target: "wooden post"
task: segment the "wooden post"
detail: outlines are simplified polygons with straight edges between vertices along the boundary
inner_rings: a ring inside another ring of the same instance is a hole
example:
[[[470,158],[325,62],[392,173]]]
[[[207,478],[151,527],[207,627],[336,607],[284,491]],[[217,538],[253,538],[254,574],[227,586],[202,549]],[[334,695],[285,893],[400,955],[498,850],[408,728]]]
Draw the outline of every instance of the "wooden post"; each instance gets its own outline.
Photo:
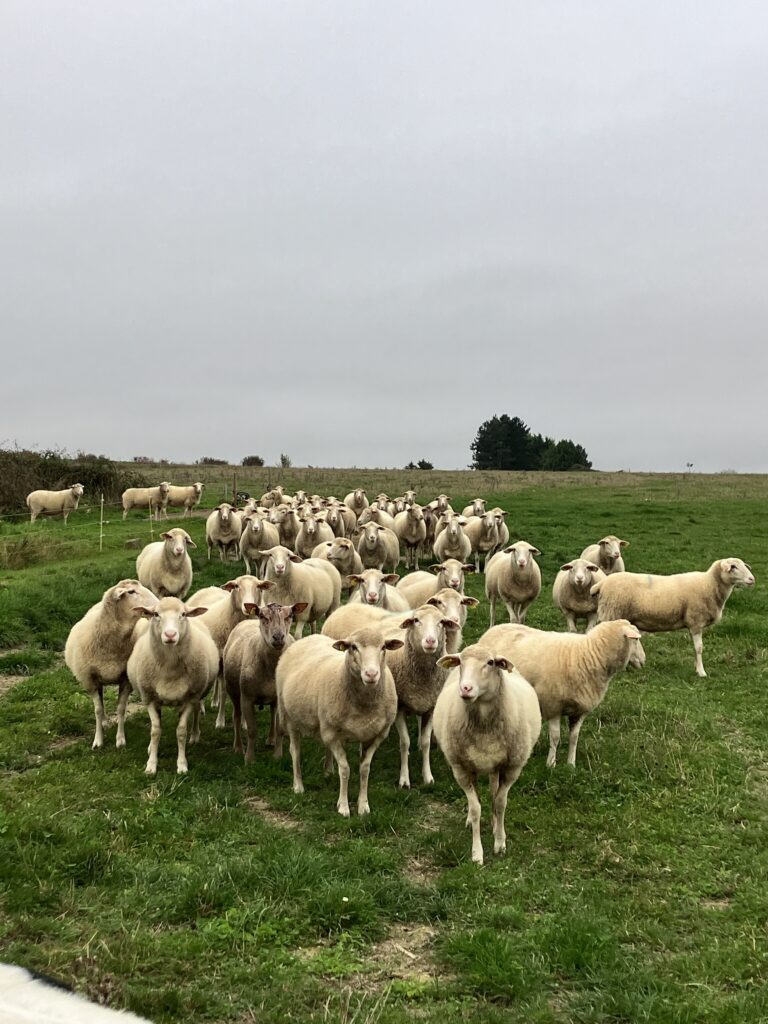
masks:
[[[149,514],[150,536],[152,542],[154,539],[153,528],[152,505],[151,498],[150,497],[148,504],[149,510]]]

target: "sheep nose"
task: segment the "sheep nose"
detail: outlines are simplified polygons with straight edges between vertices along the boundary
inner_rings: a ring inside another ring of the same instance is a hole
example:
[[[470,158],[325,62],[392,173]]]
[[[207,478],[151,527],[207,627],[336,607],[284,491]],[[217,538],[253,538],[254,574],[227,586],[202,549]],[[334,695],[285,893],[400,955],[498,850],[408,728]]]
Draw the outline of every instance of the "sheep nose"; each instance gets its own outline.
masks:
[[[272,644],[275,649],[280,648],[284,645],[285,641],[285,637],[283,633],[274,634],[272,640]]]
[[[369,592],[367,595],[367,599],[368,603],[375,604],[377,600],[377,595],[374,593]]]
[[[177,630],[167,629],[163,633],[163,641],[169,643],[175,643],[178,637]]]
[[[184,548],[179,546],[178,546],[174,548],[174,552],[176,555],[180,555],[184,552]]]
[[[460,695],[464,700],[469,699],[472,695],[473,689],[471,684],[461,684],[460,689]]]
[[[374,668],[369,668],[364,671],[364,677],[367,682],[374,683],[378,680],[379,676],[379,671]]]
[[[437,646],[437,642],[436,638],[432,637],[426,637],[423,642],[424,648],[428,650],[434,650]]]
[[[454,589],[458,589],[460,583],[459,579],[455,578],[454,578],[449,581],[449,583],[450,587]]]

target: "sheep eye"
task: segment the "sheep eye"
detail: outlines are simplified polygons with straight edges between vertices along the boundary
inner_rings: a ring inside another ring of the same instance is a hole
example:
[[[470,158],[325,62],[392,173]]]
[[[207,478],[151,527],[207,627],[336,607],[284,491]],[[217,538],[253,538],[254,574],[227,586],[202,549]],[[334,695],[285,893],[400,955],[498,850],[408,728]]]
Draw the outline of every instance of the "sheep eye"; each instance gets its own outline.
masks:
[[[494,666],[494,661],[492,660],[488,660],[487,662],[487,666],[492,667]]]

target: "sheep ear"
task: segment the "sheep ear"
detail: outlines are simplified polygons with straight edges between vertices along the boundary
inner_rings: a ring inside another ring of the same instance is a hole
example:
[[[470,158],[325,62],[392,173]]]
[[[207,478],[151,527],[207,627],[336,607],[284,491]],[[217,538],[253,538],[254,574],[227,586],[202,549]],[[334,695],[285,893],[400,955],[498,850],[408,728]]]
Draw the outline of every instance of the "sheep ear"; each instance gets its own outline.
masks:
[[[475,568],[474,564],[463,564],[461,568],[462,568],[463,572],[468,573],[475,573]]]
[[[393,585],[399,581],[399,577],[397,573],[391,573],[386,575],[382,578],[385,583]]]
[[[600,571],[598,566],[593,563],[588,563],[587,567],[589,571],[593,572],[597,572]]]
[[[428,567],[431,572],[438,574],[442,569],[442,564],[432,564]]]
[[[513,666],[511,664],[505,657],[495,657],[492,659],[494,665],[498,668],[504,671],[511,671]]]
[[[150,608],[146,606],[137,606],[132,609],[135,615],[145,618],[150,618],[155,617],[157,613],[154,608]]]
[[[160,536],[162,540],[172,539],[172,535],[168,532],[163,532]]]
[[[464,516],[459,516],[458,519],[459,524],[462,526],[466,525],[468,521]]]
[[[196,543],[192,541],[193,540],[187,534],[186,537],[185,542],[187,547],[190,547],[196,549],[197,547]]]
[[[641,633],[637,628],[633,626],[629,626],[623,630],[623,634],[626,638],[639,640],[641,637]]]
[[[304,560],[298,555],[293,553],[289,555],[289,560],[292,562],[296,563],[300,563]]]
[[[266,558],[270,557],[274,549],[270,547],[270,549],[263,550],[259,550],[259,555]]]
[[[230,592],[235,589],[239,587],[237,580],[231,580],[220,586],[220,589]]]
[[[399,628],[404,629],[408,629],[414,624],[415,620],[412,616],[403,621],[399,624]]]
[[[186,611],[186,615],[188,618],[192,618],[200,616],[205,614],[209,610],[204,607],[195,607],[197,608],[190,609]]]
[[[346,652],[351,645],[349,640],[342,640],[344,639],[335,641],[332,645],[333,649],[342,652]]]
[[[516,549],[514,545],[504,548],[503,551],[505,553],[510,554],[514,553]]]
[[[536,556],[540,556],[542,553],[539,549],[534,547],[530,547],[530,551],[532,555]]]
[[[458,655],[453,654],[451,655],[445,655],[438,660],[437,663],[441,668],[448,669],[460,665],[461,660]]]
[[[386,640],[384,644],[384,649],[388,651],[392,651],[400,649],[404,646],[404,642],[400,639],[392,638],[393,639]]]
[[[362,582],[362,576],[359,574],[351,574],[346,576],[347,581],[351,583],[354,586]]]
[[[272,581],[265,580],[261,580],[256,583],[256,588],[260,590],[265,590],[272,589],[276,584]]]
[[[472,607],[476,607],[481,602],[476,598],[467,596],[463,598],[461,602],[462,606]]]
[[[454,619],[442,618],[441,623],[445,629],[452,631],[460,629],[460,625]]]
[[[122,599],[126,594],[130,593],[133,588],[131,587],[116,587],[112,594],[112,598],[114,601],[118,601]]]
[[[308,602],[297,602],[292,605],[291,611],[294,616],[301,614],[308,606]]]
[[[629,542],[625,540],[619,540],[619,546],[623,548],[629,546]]]
[[[568,571],[572,569],[573,567],[573,562],[563,564],[560,568],[560,571]]]

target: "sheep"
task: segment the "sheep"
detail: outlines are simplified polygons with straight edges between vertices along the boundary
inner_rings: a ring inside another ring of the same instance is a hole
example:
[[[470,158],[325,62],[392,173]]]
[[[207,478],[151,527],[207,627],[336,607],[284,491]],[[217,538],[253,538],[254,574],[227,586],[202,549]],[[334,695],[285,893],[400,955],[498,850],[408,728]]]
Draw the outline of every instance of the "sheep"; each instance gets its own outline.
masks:
[[[294,635],[298,640],[302,637],[305,624],[310,622],[312,633],[316,631],[318,619],[331,614],[340,606],[341,578],[336,568],[328,560],[314,557],[303,561],[300,557],[284,546],[278,545],[260,552],[266,559],[266,578],[275,584],[271,596],[273,601],[282,604],[306,603],[306,608],[297,615]]]
[[[598,599],[589,592],[595,582],[605,579],[605,575],[597,565],[585,559],[577,558],[561,566],[552,588],[553,604],[564,614],[569,632],[577,632],[577,618],[586,618],[586,630],[588,631],[597,623],[597,613]]]
[[[440,608],[446,618],[451,618],[456,622],[459,631],[455,634],[449,632],[447,642],[447,653],[454,653],[459,650],[463,643],[463,638],[461,631],[466,622],[468,608],[477,607],[480,603],[478,599],[458,592],[450,586],[439,590],[423,603]]]
[[[411,489],[405,491],[403,496],[404,500],[406,506],[411,506],[415,504],[416,498],[416,491]]]
[[[136,608],[137,613],[150,620],[149,627],[136,643],[127,665],[128,678],[146,706],[151,722],[151,731],[146,774],[155,775],[157,771],[157,759],[161,730],[161,710],[163,706],[178,706],[180,710],[176,733],[178,746],[177,773],[187,773],[186,744],[190,717],[199,713],[200,705],[216,679],[219,669],[219,651],[208,631],[189,620],[207,613],[204,607],[189,609],[177,598],[165,597],[152,607]],[[194,721],[190,738],[193,743],[199,738],[199,729]]]
[[[397,569],[400,559],[400,548],[397,536],[393,531],[373,523],[369,523],[360,531],[357,541],[357,548],[364,568],[377,568],[381,570],[387,569],[393,572]]]
[[[135,610],[138,606],[156,603],[157,599],[154,593],[133,579],[124,579],[105,591],[101,600],[96,604],[71,628],[65,646],[64,655],[65,663],[85,691],[93,700],[96,726],[92,749],[103,747],[106,719],[103,697],[103,686],[118,685],[117,724],[116,748],[125,746],[124,722],[131,686],[126,673],[126,668],[135,640],[136,615]]]
[[[358,527],[363,527],[370,521],[396,532],[395,523],[395,518],[386,511],[382,511],[377,505],[370,505],[361,512],[357,523]]]
[[[183,517],[191,516],[193,510],[200,502],[205,484],[199,481],[191,485],[185,486],[170,486],[166,505],[162,512],[167,519],[167,507],[184,507]]]
[[[489,552],[486,558],[486,565],[491,557],[497,552],[502,550],[509,544],[510,536],[509,530],[504,519],[509,514],[498,506],[490,510],[491,514],[495,516],[499,541],[495,550]]]
[[[486,565],[486,595],[490,604],[490,626],[495,624],[495,609],[497,600],[501,599],[506,606],[510,622],[524,623],[529,605],[538,597],[541,589],[541,575],[539,567],[533,557],[542,553],[526,541],[516,541],[514,544],[495,554]]]
[[[621,549],[629,545],[628,541],[620,539],[614,535],[608,535],[596,543],[589,546],[582,551],[580,557],[596,564],[607,575],[625,571],[625,565],[621,553]]]
[[[155,519],[159,521],[161,512],[165,513],[170,486],[170,482],[162,482],[155,487],[137,488],[128,488],[122,493],[123,519],[125,520],[130,509],[137,507],[154,512]]]
[[[326,619],[322,629],[322,634],[336,639],[340,639],[357,629],[367,627],[382,629],[389,634],[399,628],[404,612],[390,611],[383,608],[350,602],[338,609]],[[474,598],[458,594],[450,588],[445,588],[427,600],[425,604],[438,609],[444,618],[452,620],[447,639],[447,651],[451,653],[460,648],[462,641],[461,630],[466,619],[466,608],[476,606],[479,602]]]
[[[471,542],[464,532],[463,527],[468,520],[454,514],[446,513],[442,519],[443,525],[443,530],[437,534],[433,549],[434,555],[438,561],[442,562],[447,558],[454,558],[464,562],[468,562],[471,554]]]
[[[480,573],[480,558],[483,557],[483,571],[488,564],[488,560],[498,547],[499,536],[496,517],[490,512],[480,517],[474,516],[467,521],[464,531],[471,544],[471,550],[474,556],[475,572]]]
[[[432,551],[436,535],[436,528],[438,520],[438,513],[428,505],[422,509],[424,519],[425,533],[425,537],[422,546],[421,553],[422,557],[428,557]]]
[[[264,568],[263,564],[264,560],[260,554],[260,550],[279,544],[279,533],[276,526],[255,512],[244,519],[239,542],[239,553],[245,564],[246,570],[250,575],[255,565],[256,575],[263,575]]]
[[[349,583],[355,587],[350,598],[350,604],[361,603],[371,607],[378,607],[393,611],[407,611],[410,606],[407,600],[392,584],[397,583],[399,577],[396,573],[384,574],[379,570],[371,568],[358,573],[350,574],[347,578]]]
[[[239,542],[242,531],[242,521],[239,514],[228,502],[223,502],[212,511],[206,521],[206,538],[209,561],[213,547],[218,547],[221,561],[225,561],[229,556],[230,548],[234,553],[239,554]]]
[[[473,499],[472,503],[466,506],[461,513],[465,518],[476,517],[483,517],[486,513],[486,499],[477,497]]]
[[[33,524],[39,515],[62,515],[65,526],[70,513],[78,508],[79,501],[84,492],[83,484],[75,483],[70,487],[59,491],[39,490],[34,491],[27,495],[26,503],[30,511],[30,520]]]
[[[328,560],[339,572],[342,582],[342,590],[351,590],[354,585],[348,577],[363,572],[363,563],[352,541],[344,537],[340,537],[331,542],[325,542],[317,546],[312,552],[312,558],[323,558]]]
[[[357,488],[345,496],[344,503],[355,515],[358,519],[364,508],[368,507],[369,503],[366,494],[365,490],[361,488]]]
[[[371,762],[377,748],[389,733],[397,712],[397,694],[392,674],[385,661],[386,652],[401,649],[403,641],[396,638],[385,638],[380,631],[364,628],[335,641],[325,636],[312,636],[292,645],[279,660],[276,672],[279,728],[289,737],[293,771],[293,791],[298,794],[304,791],[301,772],[300,747],[302,736],[316,736],[332,753],[338,766],[340,784],[337,810],[343,817],[349,817],[348,786],[350,771],[345,749],[346,742],[361,743],[360,786],[357,808],[359,815],[369,814],[368,783]],[[278,738],[276,754],[281,752],[282,741]]]
[[[334,541],[335,534],[329,525],[311,512],[303,518],[300,529],[295,542],[295,552],[305,559],[311,557],[313,550],[321,543]]]
[[[702,659],[703,646],[702,633],[704,629],[719,622],[726,602],[735,587],[752,587],[756,581],[751,568],[739,558],[730,557],[714,561],[706,572],[691,572],[668,575],[653,575],[623,572],[614,573],[592,586],[591,593],[598,596],[598,621],[626,618],[644,632],[661,632],[688,629],[694,645],[696,674],[701,677],[706,677]]]
[[[443,493],[439,495],[429,504],[438,514],[442,514],[447,511],[452,511],[450,503],[451,497]]]
[[[219,588],[228,595],[227,600],[212,603],[200,620],[200,624],[206,627],[216,645],[221,657],[228,638],[233,629],[261,604],[263,599],[263,592],[273,588],[275,584],[247,574],[228,581]],[[215,725],[217,729],[225,727],[226,722],[225,717],[226,699],[224,695],[221,675],[220,673],[214,689],[213,706],[219,707]]]
[[[118,1010],[90,1001],[57,979],[47,977],[17,965],[0,963],[0,1004],[2,1008],[2,1020],[7,1024],[96,1024],[152,1024],[148,1019],[124,1010]]]
[[[159,597],[176,597],[183,599],[189,590],[193,579],[192,563],[187,548],[197,548],[188,533],[181,528],[174,528],[161,534],[161,540],[146,545],[139,554],[136,561],[136,570],[139,581]]]
[[[185,602],[187,606],[193,608],[203,606],[209,608],[214,603],[228,599],[228,593],[219,586],[210,586],[202,588],[187,598]]]
[[[325,521],[332,531],[335,537],[345,537],[347,532],[345,521],[341,509],[335,505],[331,505],[326,510],[326,514]]]
[[[464,572],[474,572],[474,565],[468,563],[464,564],[456,559],[446,559],[443,563],[430,565],[430,572],[421,571],[412,573],[402,577],[396,587],[407,599],[410,607],[417,607],[443,587],[451,587],[463,594],[464,588]]]
[[[539,700],[543,719],[548,722],[550,743],[546,767],[554,767],[560,736],[560,718],[565,715],[569,720],[568,766],[575,767],[579,733],[584,717],[602,701],[612,677],[628,666],[643,668],[645,657],[639,631],[625,618],[613,622],[598,624],[587,634],[551,632],[520,625],[499,625],[488,630],[480,639],[480,643],[510,659],[535,690]]]
[[[277,527],[279,536],[279,544],[295,551],[296,540],[301,528],[301,523],[295,509],[282,504],[272,508],[269,521]]]
[[[426,529],[423,512],[420,506],[413,503],[395,517],[395,532],[401,545],[404,549],[407,567],[418,571],[419,565],[419,553],[426,539]]]
[[[440,659],[440,666],[451,671],[436,701],[432,719],[434,736],[451,768],[457,783],[466,795],[468,804],[468,823],[472,829],[472,862],[483,865],[483,850],[480,834],[480,803],[477,791],[478,775],[488,773],[490,780],[494,853],[500,855],[506,852],[505,814],[509,789],[519,776],[530,756],[541,730],[541,715],[535,691],[519,672],[515,671],[509,661],[490,646],[475,644],[458,654],[449,654]]]
[[[271,707],[270,727],[266,745],[274,747],[276,739],[277,707],[275,672],[278,660],[284,651],[295,641],[289,631],[297,614],[304,610],[304,603],[287,606],[271,603],[256,609],[257,621],[246,620],[235,626],[227,641],[223,654],[223,674],[228,694],[234,706],[234,751],[242,754],[241,722],[244,717],[247,731],[247,746],[244,757],[246,763],[253,763],[256,735],[255,705]]]

